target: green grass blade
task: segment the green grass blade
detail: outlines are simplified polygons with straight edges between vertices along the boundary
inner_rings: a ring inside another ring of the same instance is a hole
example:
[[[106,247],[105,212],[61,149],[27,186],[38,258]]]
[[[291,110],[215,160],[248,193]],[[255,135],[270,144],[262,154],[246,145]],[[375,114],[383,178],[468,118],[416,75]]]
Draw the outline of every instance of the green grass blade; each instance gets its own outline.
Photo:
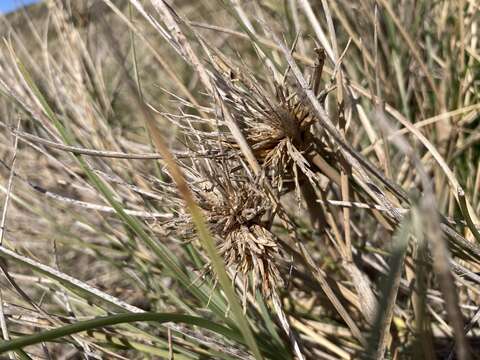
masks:
[[[126,314],[118,314],[79,322],[28,336],[24,336],[13,340],[0,342],[0,353],[24,348],[25,347],[43,342],[47,342],[82,332],[125,323],[140,322],[150,322],[165,323],[172,322],[198,326],[235,341],[242,341],[242,337],[237,332],[213,322],[199,317],[194,317],[186,315],[162,313],[147,313],[133,314],[130,313]]]

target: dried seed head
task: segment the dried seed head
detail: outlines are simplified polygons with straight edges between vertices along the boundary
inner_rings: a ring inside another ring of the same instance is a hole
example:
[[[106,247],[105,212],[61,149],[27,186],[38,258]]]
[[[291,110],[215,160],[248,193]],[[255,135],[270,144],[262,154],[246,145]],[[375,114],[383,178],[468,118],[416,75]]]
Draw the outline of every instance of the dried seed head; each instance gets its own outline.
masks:
[[[257,158],[260,163],[268,162],[278,150],[284,140],[289,141],[302,149],[307,141],[309,129],[313,119],[308,110],[295,94],[290,94],[285,84],[276,84],[275,96],[271,94],[259,85],[252,88],[247,88],[245,83],[218,76],[216,76],[216,83],[233,117],[239,126]],[[228,146],[234,149],[238,148],[235,140],[228,133],[226,137]]]
[[[234,275],[242,280],[244,294],[260,289],[266,297],[270,296],[272,289],[279,287],[282,283],[276,264],[279,260],[280,250],[275,237],[263,224],[262,218],[267,214],[270,204],[265,195],[244,179],[233,180],[234,176],[229,175],[225,172],[218,172],[217,177],[206,171],[196,173],[190,181],[190,185],[195,195],[197,202],[203,211],[210,229],[216,240],[219,251],[228,267]],[[179,207],[179,203],[172,201],[178,209],[179,215],[163,226],[188,241],[195,238],[195,229],[190,217]],[[215,160],[207,159],[210,168],[215,168]],[[190,174],[188,169],[184,168],[185,173]]]
[[[275,258],[278,254],[278,246],[272,234],[265,228],[257,224],[253,224],[249,226],[242,225],[230,231],[223,242],[219,247],[219,249],[225,260],[228,267],[232,268],[237,274],[241,274],[247,280],[246,291],[249,287],[247,275],[252,275],[252,281],[251,288],[253,292],[259,287],[265,296],[269,296],[272,290],[281,285],[281,278],[275,263]]]
[[[208,196],[209,201],[203,201],[203,206],[212,230],[218,240],[220,253],[224,258],[227,266],[234,272],[235,276],[240,276],[243,280],[246,293],[250,287],[253,293],[256,289],[261,289],[265,296],[269,296],[272,290],[282,284],[276,264],[279,254],[279,248],[274,236],[271,232],[262,225],[261,217],[266,213],[269,205],[264,196],[253,189],[250,185],[240,184],[233,185],[230,181],[230,191],[222,193],[216,190],[216,196]],[[252,278],[251,284],[249,280],[250,274]]]
[[[225,106],[233,119],[242,132],[258,162],[263,168],[270,181],[275,188],[280,190],[285,187],[292,188],[295,176],[293,168],[297,164],[291,152],[292,147],[304,154],[321,144],[312,140],[312,125],[315,121],[315,117],[311,114],[309,106],[305,104],[304,99],[296,93],[285,79],[279,82],[272,78],[269,85],[261,85],[257,76],[251,73],[244,67],[240,68],[228,64],[228,60],[224,58],[215,62],[217,58],[213,58],[212,63],[214,70],[212,74],[213,83]],[[211,112],[217,111],[216,124],[219,131],[214,141],[220,141],[224,148],[226,153],[238,156],[241,152],[236,138],[230,133],[222,113],[218,113],[222,107],[213,103]],[[318,92],[319,86],[319,73],[322,67],[315,67],[311,82]]]

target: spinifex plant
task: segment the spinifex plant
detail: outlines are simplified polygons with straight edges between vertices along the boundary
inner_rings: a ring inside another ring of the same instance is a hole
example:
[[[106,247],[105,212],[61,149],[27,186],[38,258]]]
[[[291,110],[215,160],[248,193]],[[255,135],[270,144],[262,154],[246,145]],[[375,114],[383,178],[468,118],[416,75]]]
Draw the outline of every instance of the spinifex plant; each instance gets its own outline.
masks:
[[[433,358],[453,356],[469,360],[468,345],[477,334],[480,237],[476,213],[480,210],[478,134],[478,6],[475,1],[335,1],[313,0],[263,1],[71,1],[49,0],[25,31],[25,19],[9,16],[0,53],[0,94],[3,208],[0,226],[0,257],[7,259],[0,291],[0,324],[3,340],[0,349],[17,358],[70,356],[70,352],[90,358],[247,359],[282,359]]]

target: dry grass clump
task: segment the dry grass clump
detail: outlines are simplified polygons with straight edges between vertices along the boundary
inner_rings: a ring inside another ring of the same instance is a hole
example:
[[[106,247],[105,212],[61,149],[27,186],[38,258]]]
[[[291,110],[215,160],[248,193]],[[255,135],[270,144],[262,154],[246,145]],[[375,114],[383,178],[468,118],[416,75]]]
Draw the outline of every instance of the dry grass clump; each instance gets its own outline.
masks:
[[[473,0],[400,2],[385,0],[363,2],[308,0],[238,2],[231,0],[184,2],[150,1],[71,1],[50,0],[47,19],[30,19],[24,14],[28,28],[19,29],[18,15],[4,18],[5,36],[0,49],[1,172],[3,197],[0,244],[1,269],[0,322],[3,340],[0,347],[11,358],[84,358],[251,359],[473,359],[477,356],[480,272],[480,188],[478,40],[478,4]]]

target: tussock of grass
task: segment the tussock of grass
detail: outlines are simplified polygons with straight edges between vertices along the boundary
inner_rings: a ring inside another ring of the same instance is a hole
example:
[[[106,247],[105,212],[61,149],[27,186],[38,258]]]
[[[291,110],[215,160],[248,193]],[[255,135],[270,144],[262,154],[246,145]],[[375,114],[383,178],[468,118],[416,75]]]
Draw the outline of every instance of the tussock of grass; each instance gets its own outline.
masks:
[[[11,358],[68,358],[77,354],[86,358],[251,359],[407,359],[474,359],[478,355],[480,190],[478,39],[476,21],[480,9],[475,1],[364,2],[308,0],[242,2],[230,0],[206,1],[50,1],[3,17],[0,57],[1,167],[2,189],[0,323],[4,341],[0,347]]]

